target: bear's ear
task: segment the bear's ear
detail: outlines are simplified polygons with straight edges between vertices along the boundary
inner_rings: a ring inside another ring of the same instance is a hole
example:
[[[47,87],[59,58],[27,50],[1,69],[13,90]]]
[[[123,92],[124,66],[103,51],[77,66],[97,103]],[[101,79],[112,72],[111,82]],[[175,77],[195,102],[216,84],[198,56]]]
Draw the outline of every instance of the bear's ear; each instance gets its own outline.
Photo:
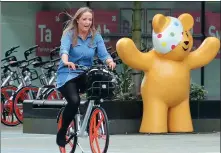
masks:
[[[181,22],[185,31],[189,31],[193,26],[194,25],[194,21],[193,17],[189,14],[187,13],[183,13],[185,14],[181,14],[178,18]]]
[[[170,19],[162,14],[156,14],[153,19],[152,24],[153,29],[155,33],[159,33],[163,31],[167,26],[169,23]]]

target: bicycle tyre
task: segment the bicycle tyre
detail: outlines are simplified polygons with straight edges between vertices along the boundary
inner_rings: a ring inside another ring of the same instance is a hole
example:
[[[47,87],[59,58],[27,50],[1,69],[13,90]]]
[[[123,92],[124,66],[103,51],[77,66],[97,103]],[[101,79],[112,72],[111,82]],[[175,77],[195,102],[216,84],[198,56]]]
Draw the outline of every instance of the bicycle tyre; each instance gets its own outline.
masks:
[[[57,128],[59,132],[60,127],[61,129],[62,123],[62,116],[64,109],[64,108],[63,106],[59,112],[57,119]],[[73,142],[73,144],[72,142],[73,146],[71,146],[71,149],[70,153],[74,153],[76,149],[78,138],[79,137],[75,136],[72,138]],[[69,127],[74,124],[74,133],[76,133],[77,132],[76,127],[76,122],[74,118],[73,120],[69,126]],[[69,138],[66,134],[66,140]],[[68,135],[69,129],[68,127],[67,133]],[[65,147],[67,147],[68,144],[67,143]],[[69,144],[71,145],[70,141]]]
[[[13,122],[10,122],[5,119],[7,117],[3,115],[7,115],[5,114],[9,112],[7,111],[9,110],[5,109],[4,103],[7,99],[11,97],[11,95],[7,97],[6,95],[5,97],[5,91],[8,89],[12,89],[10,90],[16,91],[17,89],[17,87],[12,85],[8,85],[10,86],[5,86],[1,87],[1,123],[7,126],[11,126],[10,127],[19,125],[20,123],[18,120]],[[9,109],[12,113],[13,116],[14,112],[13,110],[10,110],[10,103],[9,105]],[[13,109],[13,105],[11,108]],[[12,101],[11,106],[13,103]]]
[[[109,131],[108,118],[106,113],[104,109],[101,107],[95,107],[91,114],[90,118],[89,127],[89,141],[92,153],[99,153],[95,151],[93,144],[93,139],[95,136],[93,134],[93,130],[92,132],[94,125],[94,121],[96,121],[96,125],[98,121],[97,120],[96,116],[100,111],[103,115],[105,124],[104,127],[104,128],[106,131],[106,140],[104,148],[102,152],[103,153],[107,153],[108,148],[109,144],[109,136],[110,138]]]
[[[36,95],[34,95],[34,100],[37,95],[38,90],[40,88],[33,86],[26,86],[24,87],[23,87],[17,92],[13,98],[13,110],[17,119],[18,119],[21,124],[23,124],[23,113],[22,111],[22,115],[17,108],[17,104],[20,99],[18,99],[22,97],[20,96],[24,96],[22,94],[26,91],[34,90],[36,93],[35,93]],[[27,98],[23,99],[26,100],[27,100]],[[22,104],[23,106],[23,102],[22,100]]]
[[[63,99],[61,93],[58,91],[54,89],[52,89],[44,95],[44,99],[51,100],[62,100]],[[61,98],[58,98],[57,95],[57,91],[58,93]],[[52,97],[55,97],[55,99],[52,99]]]

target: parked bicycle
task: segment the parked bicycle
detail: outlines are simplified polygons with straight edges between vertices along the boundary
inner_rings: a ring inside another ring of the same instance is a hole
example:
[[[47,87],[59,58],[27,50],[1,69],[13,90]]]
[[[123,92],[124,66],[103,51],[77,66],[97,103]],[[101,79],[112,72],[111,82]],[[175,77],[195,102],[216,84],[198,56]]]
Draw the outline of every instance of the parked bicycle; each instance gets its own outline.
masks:
[[[50,100],[57,99],[62,99],[62,96],[60,92],[56,90],[55,84],[56,76],[56,71],[54,67],[56,67],[56,63],[60,60],[59,58],[57,59],[46,61],[42,61],[40,57],[36,57],[34,62],[30,63],[30,62],[23,64],[24,63],[21,63],[26,61],[22,61],[19,63],[15,63],[17,64],[16,66],[21,68],[21,65],[24,64],[23,65],[22,69],[27,71],[28,73],[27,65],[28,67],[31,63],[34,66],[34,68],[40,67],[42,71],[42,75],[44,76],[44,81],[41,82],[45,82],[47,83],[42,85],[44,86],[38,87],[34,86],[30,83],[23,86],[19,89],[13,97],[13,109],[15,113],[16,118],[18,119],[20,123],[23,123],[23,101],[27,99],[46,99]],[[48,73],[50,73],[50,76],[48,81],[48,77],[45,76],[45,74],[44,70],[48,70],[47,74]],[[27,60],[27,57],[33,52],[29,51],[31,52],[25,52],[25,57]]]
[[[2,123],[8,126],[15,126],[19,124],[20,124],[20,122],[17,115],[18,108],[15,109],[14,106],[14,99],[15,97],[22,87],[29,85],[30,85],[32,80],[37,79],[38,79],[37,71],[28,69],[27,67],[27,63],[29,63],[38,59],[39,58],[34,58],[27,61],[25,60],[17,61],[16,57],[9,61],[8,62],[4,67],[5,69],[10,70],[10,68],[13,68],[17,71],[11,72],[11,74],[6,79],[3,83],[1,87],[1,96],[2,94],[1,102],[2,110],[1,108],[2,113],[1,120]],[[17,74],[18,80],[19,78],[18,86],[11,86],[5,85],[13,75],[13,74]],[[11,94],[9,96],[8,93],[9,88],[11,90]],[[34,47],[28,49],[33,49],[37,47],[38,46],[34,46]],[[33,74],[37,75],[35,76],[37,77],[33,78]],[[23,97],[22,97],[23,99],[25,98]],[[9,58],[11,57],[6,57]],[[16,118],[17,120],[14,119]]]

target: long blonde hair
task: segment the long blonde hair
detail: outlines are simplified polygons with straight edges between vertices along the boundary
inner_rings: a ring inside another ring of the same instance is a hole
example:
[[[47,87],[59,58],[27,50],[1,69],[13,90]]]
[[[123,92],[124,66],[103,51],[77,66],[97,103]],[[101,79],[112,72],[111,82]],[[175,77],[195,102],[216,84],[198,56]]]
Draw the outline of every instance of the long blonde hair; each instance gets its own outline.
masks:
[[[65,28],[63,32],[63,35],[67,32],[71,30],[74,30],[73,39],[72,46],[74,46],[77,44],[78,32],[79,34],[78,29],[78,25],[77,20],[81,17],[83,13],[88,12],[90,12],[92,15],[92,24],[90,28],[90,31],[92,35],[92,39],[91,43],[92,45],[96,32],[96,31],[94,23],[94,14],[92,10],[90,8],[86,7],[81,7],[81,8],[77,10],[77,11],[73,17],[67,13],[66,14],[70,17],[72,18],[68,21],[66,28],[65,26]]]

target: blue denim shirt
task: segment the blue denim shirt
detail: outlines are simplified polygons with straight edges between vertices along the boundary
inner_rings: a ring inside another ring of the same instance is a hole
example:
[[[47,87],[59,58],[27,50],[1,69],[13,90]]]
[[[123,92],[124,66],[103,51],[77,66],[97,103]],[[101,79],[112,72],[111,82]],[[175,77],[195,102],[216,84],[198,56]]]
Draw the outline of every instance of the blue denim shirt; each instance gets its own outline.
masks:
[[[104,62],[105,64],[106,59],[111,58],[110,54],[107,52],[102,36],[98,33],[96,33],[93,43],[91,44],[92,35],[90,34],[88,35],[86,40],[80,39],[82,38],[78,36],[77,42],[76,46],[72,47],[73,34],[73,30],[71,30],[64,34],[61,39],[60,52],[60,56],[63,54],[68,54],[68,58],[69,62],[73,62],[75,64],[83,65],[88,67],[92,66],[94,57],[95,55],[95,50],[96,50],[98,58]],[[70,69],[68,67],[64,65],[64,64],[61,58],[58,68],[57,73],[57,88],[61,87],[62,86],[68,81],[78,76],[81,73],[75,73],[80,70],[76,70]]]

